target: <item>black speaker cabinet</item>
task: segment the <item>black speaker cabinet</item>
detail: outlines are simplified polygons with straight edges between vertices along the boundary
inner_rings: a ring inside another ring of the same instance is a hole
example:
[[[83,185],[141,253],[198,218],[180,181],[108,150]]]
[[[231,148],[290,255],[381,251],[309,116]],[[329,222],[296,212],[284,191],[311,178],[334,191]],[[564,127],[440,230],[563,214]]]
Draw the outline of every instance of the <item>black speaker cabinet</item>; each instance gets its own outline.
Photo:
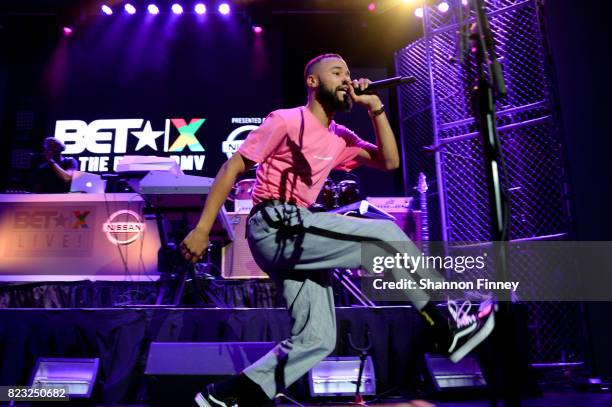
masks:
[[[153,342],[150,347],[146,362],[145,375],[148,379],[148,393],[146,398],[152,406],[189,405],[195,394],[207,384],[223,377],[238,373],[264,355],[276,345],[272,342],[201,342],[197,343],[175,342]]]

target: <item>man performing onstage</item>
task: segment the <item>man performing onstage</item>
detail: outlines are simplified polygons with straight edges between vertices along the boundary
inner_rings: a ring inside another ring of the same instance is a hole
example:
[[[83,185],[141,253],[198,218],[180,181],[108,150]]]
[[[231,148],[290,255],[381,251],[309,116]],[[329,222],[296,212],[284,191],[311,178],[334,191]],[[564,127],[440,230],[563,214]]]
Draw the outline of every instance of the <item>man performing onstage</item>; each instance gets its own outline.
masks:
[[[77,161],[71,157],[63,157],[62,154],[66,147],[60,140],[54,137],[47,137],[44,141],[44,156],[46,161],[35,170],[33,177],[33,192],[40,193],[65,193],[70,191],[70,185],[73,173],[78,167]]]
[[[314,203],[331,170],[335,168],[352,168],[362,163],[384,170],[393,170],[399,167],[399,155],[394,135],[379,97],[375,95],[356,95],[355,88],[365,90],[370,82],[365,79],[351,81],[347,63],[338,54],[326,54],[314,58],[305,67],[304,78],[308,93],[307,106],[273,111],[257,130],[252,131],[236,153],[219,170],[198,224],[181,244],[182,255],[193,263],[201,257],[208,244],[211,227],[237,177],[258,162],[253,195],[254,207],[247,220],[247,237],[254,259],[281,287],[292,321],[291,336],[241,373],[225,381],[210,385],[195,397],[196,406],[229,406],[237,399],[239,405],[261,405],[293,383],[334,350],[336,343],[336,326],[333,293],[329,282],[330,270],[334,268],[357,268],[361,266],[361,242],[369,241],[406,243],[413,254],[421,254],[400,228],[391,221],[352,218],[323,212],[314,213],[306,209]],[[445,318],[428,299],[427,293],[412,290],[405,293],[433,330],[434,335],[453,361],[458,361],[487,337],[494,325],[494,309],[490,305],[474,315],[449,306],[452,318]],[[335,112],[350,110],[354,102],[368,108],[376,135],[376,145],[364,141],[350,130],[332,120]],[[433,270],[416,270],[421,278],[441,279]],[[393,270],[391,274],[399,276],[401,270]],[[396,254],[389,248],[389,256]]]

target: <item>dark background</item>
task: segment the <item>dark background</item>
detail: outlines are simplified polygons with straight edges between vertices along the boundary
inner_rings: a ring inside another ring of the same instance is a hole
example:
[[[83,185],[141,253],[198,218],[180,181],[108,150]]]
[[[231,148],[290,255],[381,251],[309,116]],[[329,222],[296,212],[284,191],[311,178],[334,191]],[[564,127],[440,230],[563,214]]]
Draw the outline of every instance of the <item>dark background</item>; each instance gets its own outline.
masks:
[[[302,1],[257,1],[243,7],[245,14],[232,16],[231,25],[209,15],[210,25],[198,25],[192,14],[179,17],[186,22],[167,30],[167,15],[161,15],[149,29],[158,36],[142,36],[142,15],[116,28],[117,18],[94,17],[97,2],[11,0],[0,3],[0,132],[3,147],[0,162],[2,188],[24,188],[29,169],[13,169],[14,149],[38,150],[43,137],[49,133],[54,120],[76,117],[85,120],[105,117],[188,117],[195,114],[218,118],[259,116],[279,107],[291,107],[306,102],[301,75],[305,61],[325,51],[343,54],[354,72],[384,73],[393,74],[393,52],[420,37],[420,22],[407,9],[395,8],[380,14],[367,13],[363,1],[312,2]],[[598,1],[547,0],[545,4],[546,25],[566,147],[575,238],[581,240],[607,240],[611,239],[612,221],[608,213],[612,180],[610,166],[611,137],[610,124],[611,90],[607,57],[611,35],[607,16]],[[597,372],[612,374],[612,329],[609,323],[612,306],[608,303],[590,303],[586,328],[590,333],[593,366]],[[398,172],[381,174],[359,169],[364,193],[371,195],[403,195]],[[254,21],[264,26],[265,66],[257,66],[253,35],[247,30]],[[370,139],[371,134],[363,111],[356,111],[353,116],[340,118]],[[224,158],[220,153],[213,155],[211,147],[204,175],[212,176]],[[61,25],[77,22],[68,49],[62,48]],[[388,105],[392,121],[397,129],[396,98],[391,91]],[[59,52],[68,52],[69,66],[50,65]],[[215,131],[211,122],[211,143],[225,138],[221,126]]]
[[[560,106],[567,146],[569,176],[571,181],[575,235],[578,240],[611,240],[612,221],[609,215],[610,207],[609,202],[612,179],[610,167],[611,138],[612,134],[609,118],[611,105],[610,100],[611,88],[607,55],[611,34],[610,25],[605,12],[601,8],[601,3],[593,0],[574,2],[567,0],[546,1],[546,17],[549,41],[551,48]],[[612,375],[612,354],[608,345],[612,342],[612,328],[609,323],[612,307],[611,303],[587,303],[587,328],[590,332],[593,360],[596,371]],[[608,273],[612,270],[612,265],[601,273]]]

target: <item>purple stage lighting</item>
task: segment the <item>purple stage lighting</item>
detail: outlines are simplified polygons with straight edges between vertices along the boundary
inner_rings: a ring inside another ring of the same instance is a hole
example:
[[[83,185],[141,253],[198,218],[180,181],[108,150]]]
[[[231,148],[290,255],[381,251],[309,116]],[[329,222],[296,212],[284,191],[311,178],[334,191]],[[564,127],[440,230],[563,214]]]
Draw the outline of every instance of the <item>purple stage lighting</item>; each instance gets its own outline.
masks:
[[[449,4],[446,2],[441,2],[438,6],[438,10],[443,13],[446,13],[449,9]]]
[[[65,36],[69,36],[73,33],[73,29],[70,27],[67,26],[63,27],[63,32]]]
[[[222,15],[228,15],[230,12],[230,7],[228,3],[223,3],[219,5],[218,10]]]
[[[129,3],[126,3],[124,7],[124,9],[127,13],[132,15],[136,13],[136,10],[134,6]]]
[[[101,10],[104,14],[108,15],[112,15],[113,13],[112,9],[107,5],[103,5],[101,6]]]
[[[259,34],[263,33],[263,28],[260,26],[253,26],[252,29],[255,34]]]
[[[183,8],[180,4],[176,3],[172,5],[171,9],[173,13],[178,15],[183,13]]]
[[[157,5],[153,4],[149,4],[147,8],[148,12],[153,15],[155,15],[159,14],[159,9]]]
[[[205,14],[207,10],[205,5],[201,3],[199,3],[195,5],[194,9],[197,14],[201,15]]]
[[[373,12],[376,10],[376,4],[374,3],[369,3],[368,6],[368,11]]]

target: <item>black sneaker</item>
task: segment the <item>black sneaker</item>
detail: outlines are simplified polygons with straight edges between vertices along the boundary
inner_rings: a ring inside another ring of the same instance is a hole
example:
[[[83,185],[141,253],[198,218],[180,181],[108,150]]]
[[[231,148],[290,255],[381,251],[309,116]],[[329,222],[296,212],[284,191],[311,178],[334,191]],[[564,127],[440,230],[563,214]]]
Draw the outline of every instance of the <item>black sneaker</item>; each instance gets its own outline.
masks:
[[[219,398],[214,396],[214,384],[209,384],[203,392],[197,393],[194,399],[193,407],[233,407],[236,403],[234,399],[226,398]]]
[[[497,305],[490,301],[481,303],[478,313],[470,314],[471,301],[465,301],[459,306],[456,301],[448,300],[448,309],[452,317],[451,324],[451,344],[448,350],[450,360],[455,363],[459,362],[462,359],[489,336],[495,325],[494,315],[497,308]]]

